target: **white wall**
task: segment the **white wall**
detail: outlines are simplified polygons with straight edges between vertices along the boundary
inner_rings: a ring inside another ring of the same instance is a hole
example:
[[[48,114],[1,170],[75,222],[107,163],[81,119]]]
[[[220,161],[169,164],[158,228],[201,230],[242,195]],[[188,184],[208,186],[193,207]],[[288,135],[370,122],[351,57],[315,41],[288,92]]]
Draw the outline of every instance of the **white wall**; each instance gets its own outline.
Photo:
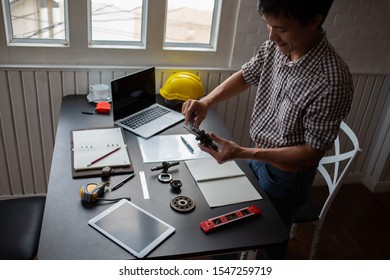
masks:
[[[390,73],[390,1],[384,0],[335,0],[325,23],[325,26],[329,40],[348,64],[352,72],[379,73]],[[268,32],[264,23],[260,20],[256,7],[257,0],[242,0],[238,17],[234,48],[231,64],[231,68],[238,68],[253,55],[254,55],[262,42],[268,38]]]

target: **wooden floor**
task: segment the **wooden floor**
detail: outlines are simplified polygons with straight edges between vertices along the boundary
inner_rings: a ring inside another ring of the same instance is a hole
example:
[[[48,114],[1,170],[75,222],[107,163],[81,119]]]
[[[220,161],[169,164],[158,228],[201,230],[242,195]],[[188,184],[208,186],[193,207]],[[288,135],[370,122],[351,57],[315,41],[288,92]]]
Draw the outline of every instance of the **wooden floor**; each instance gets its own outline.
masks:
[[[328,260],[333,259],[338,260],[342,259],[359,260],[381,259],[390,260],[390,193],[372,193],[367,188],[362,185],[350,184],[342,187],[336,197],[326,217],[320,237],[318,250],[316,259]],[[290,240],[288,250],[287,259],[308,259],[310,243],[313,232],[313,225],[309,224],[300,224],[295,234],[295,238]],[[315,187],[313,192],[316,199],[321,200],[327,194],[323,188]]]

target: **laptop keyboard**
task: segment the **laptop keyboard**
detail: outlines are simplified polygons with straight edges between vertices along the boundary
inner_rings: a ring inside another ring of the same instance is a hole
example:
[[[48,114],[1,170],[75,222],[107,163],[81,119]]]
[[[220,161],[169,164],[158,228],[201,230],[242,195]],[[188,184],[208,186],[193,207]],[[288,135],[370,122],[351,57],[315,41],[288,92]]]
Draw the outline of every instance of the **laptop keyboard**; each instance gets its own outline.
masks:
[[[153,120],[170,112],[170,111],[162,107],[157,106],[153,106],[148,108],[140,113],[131,116],[125,119],[120,121],[120,123],[121,123],[131,128],[131,129],[135,129]]]

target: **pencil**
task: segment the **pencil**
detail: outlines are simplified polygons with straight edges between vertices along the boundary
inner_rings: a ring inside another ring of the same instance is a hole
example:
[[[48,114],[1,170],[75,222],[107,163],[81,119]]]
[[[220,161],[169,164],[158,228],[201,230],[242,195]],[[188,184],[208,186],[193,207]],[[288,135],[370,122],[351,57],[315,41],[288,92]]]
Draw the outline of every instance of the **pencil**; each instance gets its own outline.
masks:
[[[102,156],[93,161],[89,164],[86,166],[88,167],[105,158],[106,157],[119,150],[122,147],[117,147],[117,148]]]

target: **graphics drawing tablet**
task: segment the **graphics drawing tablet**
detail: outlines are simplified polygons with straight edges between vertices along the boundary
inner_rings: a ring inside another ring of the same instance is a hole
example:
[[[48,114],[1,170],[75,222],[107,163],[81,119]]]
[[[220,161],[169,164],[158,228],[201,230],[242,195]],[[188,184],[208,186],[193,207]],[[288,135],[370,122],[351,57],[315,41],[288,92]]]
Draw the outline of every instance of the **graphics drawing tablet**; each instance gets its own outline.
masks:
[[[173,234],[176,229],[133,203],[125,199],[121,200],[90,220],[89,220],[88,224],[113,241],[128,251],[137,258],[143,258],[156,247],[172,234]]]

